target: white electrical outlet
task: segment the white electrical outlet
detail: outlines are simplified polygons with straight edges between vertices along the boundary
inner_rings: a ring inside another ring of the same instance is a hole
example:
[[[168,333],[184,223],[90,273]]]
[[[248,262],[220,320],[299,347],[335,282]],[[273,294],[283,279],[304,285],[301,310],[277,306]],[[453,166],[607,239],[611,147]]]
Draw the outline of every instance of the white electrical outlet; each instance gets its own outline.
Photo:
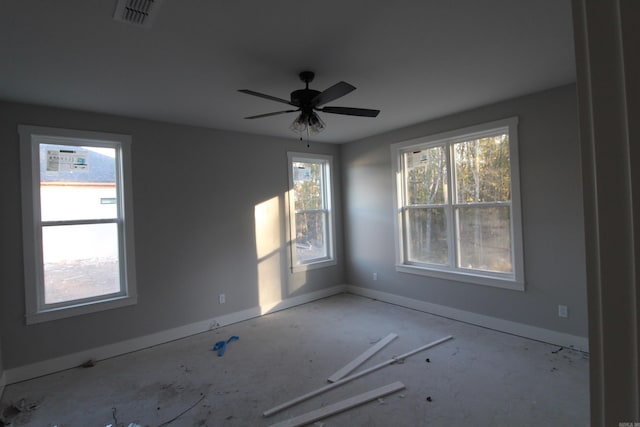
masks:
[[[225,294],[219,294],[219,304],[225,304],[226,302],[226,298]]]
[[[374,272],[373,275],[373,280],[376,281],[377,281],[378,277],[378,273],[376,272]]]
[[[565,305],[558,305],[558,316],[562,318],[568,318],[568,307]]]

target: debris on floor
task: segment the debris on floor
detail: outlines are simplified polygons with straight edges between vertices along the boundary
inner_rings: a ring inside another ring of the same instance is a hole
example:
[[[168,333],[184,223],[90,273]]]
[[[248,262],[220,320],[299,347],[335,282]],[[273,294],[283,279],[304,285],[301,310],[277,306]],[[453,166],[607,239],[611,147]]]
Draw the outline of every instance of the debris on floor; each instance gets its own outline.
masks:
[[[38,407],[38,403],[34,401],[30,401],[30,402],[25,399],[22,399],[16,403],[11,405],[11,407],[15,408],[18,412],[30,412],[36,410]]]
[[[201,397],[197,401],[180,413],[173,418],[159,425],[159,427],[163,427],[168,425],[182,416],[191,410],[203,401],[206,397],[205,393],[200,393]]]
[[[90,359],[79,366],[82,368],[90,368],[95,366],[97,362],[95,360],[91,359]]]
[[[232,393],[237,393],[240,391],[236,389],[235,391],[216,391],[215,394],[220,395],[226,395]]]
[[[11,426],[13,425],[14,419],[18,417],[22,413],[35,411],[38,407],[38,403],[34,401],[28,401],[25,399],[21,399],[16,403],[12,403],[5,407],[0,414],[0,427]]]
[[[112,407],[112,417],[114,422],[115,423],[106,425],[106,427],[118,427],[119,425],[117,418],[117,409],[114,407]]]
[[[219,357],[223,356],[226,350],[227,345],[232,342],[235,341],[239,340],[239,336],[232,336],[226,341],[220,341],[216,342],[213,348],[213,351],[218,351],[218,355]]]
[[[563,347],[560,347],[556,350],[551,352],[552,354],[556,354],[563,350]]]
[[[128,427],[143,427],[142,425],[135,423],[131,423],[126,426]],[[124,424],[118,425],[109,424],[104,427],[124,427]],[[56,426],[55,426],[53,427],[58,427]]]
[[[30,412],[36,410],[38,407],[38,403],[34,401],[29,402],[25,399],[21,399],[16,403],[12,403],[4,409],[2,416],[5,422],[10,420],[10,419],[23,412]]]
[[[431,396],[427,396],[426,399],[426,401],[431,402],[432,402],[432,398]]]

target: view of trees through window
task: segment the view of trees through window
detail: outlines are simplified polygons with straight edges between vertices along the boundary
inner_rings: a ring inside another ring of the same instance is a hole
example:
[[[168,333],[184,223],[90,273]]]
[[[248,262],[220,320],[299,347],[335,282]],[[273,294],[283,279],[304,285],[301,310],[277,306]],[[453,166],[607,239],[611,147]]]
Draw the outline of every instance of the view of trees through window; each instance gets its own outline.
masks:
[[[324,164],[320,162],[307,162],[293,161],[292,165],[293,179],[293,191],[295,214],[295,249],[298,261],[303,263],[311,260],[328,257],[327,236],[326,232],[328,211],[326,207],[324,181]]]
[[[513,272],[511,232],[511,180],[509,144],[507,132],[465,141],[451,142],[403,153],[405,243],[409,262],[450,266],[452,257],[457,268],[499,272]]]
[[[431,264],[447,265],[449,256],[449,245],[447,235],[447,221],[446,204],[448,200],[448,170],[445,146],[437,146],[428,149],[405,153],[404,158],[404,167],[407,172],[405,176],[406,206],[405,219],[408,226],[407,233],[409,237],[409,260]]]

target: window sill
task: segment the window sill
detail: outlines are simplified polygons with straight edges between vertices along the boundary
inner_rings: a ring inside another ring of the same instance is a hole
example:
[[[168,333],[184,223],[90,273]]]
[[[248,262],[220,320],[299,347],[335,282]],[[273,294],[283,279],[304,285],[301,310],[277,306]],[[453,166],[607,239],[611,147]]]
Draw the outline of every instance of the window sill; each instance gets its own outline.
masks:
[[[137,304],[137,297],[129,296],[123,296],[105,300],[97,301],[70,306],[43,310],[33,313],[27,313],[26,320],[27,325],[45,322],[65,318],[87,314],[106,310]]]
[[[461,271],[442,270],[438,269],[421,267],[413,265],[399,264],[396,267],[396,271],[411,274],[440,278],[453,281],[495,287],[512,290],[521,291],[525,290],[524,282],[517,280],[512,277],[501,277],[488,274],[486,275],[472,273],[468,273]]]
[[[336,259],[328,259],[330,260],[325,260],[303,264],[297,265],[292,267],[292,273],[302,272],[315,269],[336,265]]]

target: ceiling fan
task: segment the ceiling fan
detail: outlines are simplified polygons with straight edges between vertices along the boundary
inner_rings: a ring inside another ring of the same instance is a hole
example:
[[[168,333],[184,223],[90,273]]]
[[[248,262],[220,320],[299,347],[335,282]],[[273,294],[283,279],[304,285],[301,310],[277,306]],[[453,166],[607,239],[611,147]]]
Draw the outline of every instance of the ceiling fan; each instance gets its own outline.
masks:
[[[246,89],[239,89],[240,92],[286,104],[297,108],[246,117],[244,119],[253,119],[295,112],[301,112],[291,125],[290,129],[296,132],[302,132],[308,130],[319,133],[326,126],[315,111],[335,114],[366,117],[376,117],[380,111],[371,109],[331,106],[324,106],[325,104],[344,96],[356,89],[354,86],[342,81],[321,92],[309,88],[309,84],[314,78],[315,74],[310,71],[304,71],[299,74],[300,79],[305,83],[305,88],[293,91],[290,95],[290,101],[269,95]]]

